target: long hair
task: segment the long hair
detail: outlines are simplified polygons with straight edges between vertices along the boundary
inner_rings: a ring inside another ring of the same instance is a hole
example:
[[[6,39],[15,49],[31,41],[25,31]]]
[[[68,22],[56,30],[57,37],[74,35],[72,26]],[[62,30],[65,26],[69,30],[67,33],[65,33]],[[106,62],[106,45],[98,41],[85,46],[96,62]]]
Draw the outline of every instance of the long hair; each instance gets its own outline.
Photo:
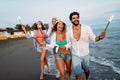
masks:
[[[40,22],[42,27],[42,30],[45,30],[45,28],[42,22],[43,21],[37,21],[35,24],[35,30],[38,30],[37,25],[38,22]]]
[[[58,21],[53,27],[51,34],[54,34],[52,33],[57,32],[57,26],[59,22],[62,22],[63,24],[63,28],[62,33],[65,35],[66,33],[66,24],[62,21]],[[67,36],[65,36],[65,37],[66,37]]]

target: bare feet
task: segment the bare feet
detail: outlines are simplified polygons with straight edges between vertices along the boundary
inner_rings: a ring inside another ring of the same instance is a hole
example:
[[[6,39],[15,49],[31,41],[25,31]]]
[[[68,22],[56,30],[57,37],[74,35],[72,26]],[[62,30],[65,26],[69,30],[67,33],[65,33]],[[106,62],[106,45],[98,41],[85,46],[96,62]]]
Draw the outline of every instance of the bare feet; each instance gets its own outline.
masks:
[[[40,80],[43,80],[43,76],[45,76],[41,74],[40,76]]]
[[[56,78],[60,78],[60,72],[58,71],[56,75]]]
[[[89,78],[85,79],[88,80],[89,80]]]

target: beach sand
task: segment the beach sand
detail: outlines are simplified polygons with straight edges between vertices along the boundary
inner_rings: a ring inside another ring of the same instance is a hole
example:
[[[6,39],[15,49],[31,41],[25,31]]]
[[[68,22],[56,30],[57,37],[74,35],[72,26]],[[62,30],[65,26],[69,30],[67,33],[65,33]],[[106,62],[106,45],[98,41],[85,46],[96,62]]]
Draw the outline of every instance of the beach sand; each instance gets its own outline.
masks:
[[[4,41],[0,41],[0,80],[39,80],[40,70],[39,61],[39,57],[38,53],[35,52],[33,47],[33,43],[31,39],[11,39]],[[51,77],[51,80],[55,80],[55,77],[47,75],[46,75],[45,80],[50,80]],[[47,76],[48,79],[46,79]]]
[[[0,80],[39,80],[40,70],[39,61],[39,57],[38,53],[34,50],[32,39],[29,39],[21,38],[19,39],[11,39],[3,41],[0,41]],[[90,80],[120,80],[120,75],[114,72],[109,66],[105,66],[92,62],[90,62],[90,70],[91,68]],[[44,80],[56,80],[55,75],[50,74],[46,74],[44,78]]]

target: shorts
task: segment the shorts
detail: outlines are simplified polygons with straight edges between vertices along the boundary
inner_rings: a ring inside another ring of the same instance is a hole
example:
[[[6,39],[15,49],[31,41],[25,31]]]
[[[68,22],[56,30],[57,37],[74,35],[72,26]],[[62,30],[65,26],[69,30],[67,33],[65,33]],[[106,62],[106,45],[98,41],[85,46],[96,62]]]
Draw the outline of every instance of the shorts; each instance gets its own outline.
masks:
[[[45,46],[37,46],[37,52],[40,52],[47,49]]]
[[[74,55],[72,55],[72,63],[73,73],[76,75],[80,74],[80,76],[82,72],[88,72],[89,70],[89,66],[90,56],[88,55],[79,57]]]
[[[66,54],[63,54],[59,52],[57,52],[56,55],[56,59],[69,60],[73,59],[72,58],[72,56],[70,52]]]

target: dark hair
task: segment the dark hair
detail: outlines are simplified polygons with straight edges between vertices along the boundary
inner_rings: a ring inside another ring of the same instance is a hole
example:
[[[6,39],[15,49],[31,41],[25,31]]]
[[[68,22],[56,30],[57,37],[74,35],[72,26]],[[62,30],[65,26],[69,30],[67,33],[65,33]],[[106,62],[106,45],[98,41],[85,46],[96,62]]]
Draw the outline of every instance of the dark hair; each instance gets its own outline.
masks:
[[[37,27],[37,24],[35,22],[33,25],[33,29],[35,30],[39,29]]]
[[[45,30],[45,28],[42,22],[43,21],[38,21],[36,22],[40,22],[42,26],[42,30]],[[37,25],[37,23],[35,23],[35,30],[38,30]]]
[[[73,12],[71,13],[70,14],[69,19],[72,20],[72,16],[74,15],[78,15],[79,18],[79,13],[77,12]]]

